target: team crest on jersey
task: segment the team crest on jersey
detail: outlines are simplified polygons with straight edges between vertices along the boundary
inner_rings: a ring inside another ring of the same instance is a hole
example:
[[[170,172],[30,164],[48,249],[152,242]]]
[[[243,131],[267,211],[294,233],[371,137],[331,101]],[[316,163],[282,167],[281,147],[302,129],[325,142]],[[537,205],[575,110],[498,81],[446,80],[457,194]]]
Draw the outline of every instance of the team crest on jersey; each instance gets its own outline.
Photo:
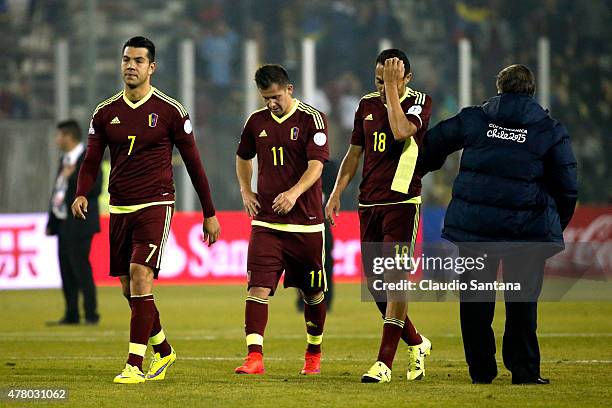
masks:
[[[299,132],[299,128],[297,127],[292,127],[290,131],[290,139],[293,140],[297,140],[298,138]]]
[[[151,127],[156,127],[158,119],[158,114],[154,113],[152,113],[148,115],[148,126]]]

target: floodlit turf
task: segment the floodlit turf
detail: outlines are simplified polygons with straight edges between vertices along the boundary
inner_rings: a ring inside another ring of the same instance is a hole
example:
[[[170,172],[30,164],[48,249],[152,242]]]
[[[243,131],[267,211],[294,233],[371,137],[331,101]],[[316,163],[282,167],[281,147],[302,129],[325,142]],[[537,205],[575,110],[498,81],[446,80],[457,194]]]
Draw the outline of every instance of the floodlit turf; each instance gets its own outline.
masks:
[[[508,372],[498,363],[500,374],[493,385],[471,385],[464,362],[458,317],[458,305],[454,303],[417,303],[410,306],[410,313],[419,330],[431,339],[433,348],[424,380],[408,383],[405,379],[407,348],[400,344],[391,384],[360,384],[360,377],[374,361],[378,349],[381,320],[373,304],[360,302],[358,285],[338,285],[334,307],[327,320],[323,346],[322,375],[300,377],[305,340],[304,319],[295,310],[294,290],[281,290],[270,303],[270,317],[265,339],[266,374],[262,376],[239,376],[232,373],[245,355],[243,324],[244,287],[238,286],[158,287],[155,293],[164,328],[178,355],[177,363],[170,370],[165,381],[133,385],[116,385],[111,380],[124,366],[128,339],[129,309],[118,288],[100,288],[99,293],[101,324],[96,327],[45,327],[45,321],[59,318],[62,311],[60,290],[0,292],[0,388],[68,388],[68,401],[57,406],[138,406],[283,407],[373,406],[377,407],[528,406],[546,407],[609,406],[612,391],[612,303],[545,303],[540,306],[539,332],[543,363],[542,374],[553,382],[547,386],[512,386]],[[504,306],[498,303],[495,325],[500,351]],[[0,400],[0,406],[20,406],[24,404]]]

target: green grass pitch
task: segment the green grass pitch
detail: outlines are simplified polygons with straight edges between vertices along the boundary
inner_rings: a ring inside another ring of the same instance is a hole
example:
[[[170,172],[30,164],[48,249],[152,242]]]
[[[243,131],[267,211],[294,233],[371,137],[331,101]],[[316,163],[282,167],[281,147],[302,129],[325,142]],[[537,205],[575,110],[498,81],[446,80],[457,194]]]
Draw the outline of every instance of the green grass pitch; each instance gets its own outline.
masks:
[[[401,344],[395,361],[392,384],[360,384],[360,376],[375,361],[381,329],[381,320],[374,305],[360,302],[359,285],[337,285],[334,308],[328,316],[323,345],[322,375],[309,377],[299,376],[306,342],[303,317],[295,311],[295,291],[282,289],[270,302],[270,315],[265,340],[266,375],[260,376],[237,376],[232,370],[241,363],[245,353],[243,328],[244,286],[157,286],[155,293],[165,332],[178,353],[177,363],[170,369],[165,381],[133,385],[115,385],[111,380],[124,366],[128,340],[129,309],[118,287],[99,288],[101,325],[45,328],[45,321],[59,318],[63,309],[60,290],[0,292],[0,389],[17,388],[68,388],[68,400],[61,403],[36,402],[28,405],[119,407],[139,406],[180,407],[204,406],[217,407],[257,406],[348,407],[368,406],[383,407],[525,406],[542,407],[610,406],[612,391],[612,302],[541,303],[539,327],[543,376],[551,378],[551,386],[513,386],[498,354],[499,375],[492,385],[471,385],[462,353],[457,303],[417,303],[410,305],[410,314],[418,329],[432,340],[433,348],[424,380],[408,383],[405,379],[407,349]],[[498,302],[495,324],[499,351],[503,325],[504,305]],[[25,402],[11,402],[3,399],[0,406],[24,406]]]

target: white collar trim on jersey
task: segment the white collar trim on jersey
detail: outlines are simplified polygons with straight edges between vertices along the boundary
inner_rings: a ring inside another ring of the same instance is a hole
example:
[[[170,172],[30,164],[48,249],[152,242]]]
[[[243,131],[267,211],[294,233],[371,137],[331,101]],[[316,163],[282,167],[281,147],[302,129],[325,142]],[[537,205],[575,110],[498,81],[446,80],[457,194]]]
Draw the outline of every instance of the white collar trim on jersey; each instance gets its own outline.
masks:
[[[140,100],[135,103],[130,101],[126,96],[125,91],[126,90],[124,90],[122,95],[124,100],[127,105],[133,109],[136,109],[145,103],[150,99],[153,94],[155,87],[151,86],[150,91]]]

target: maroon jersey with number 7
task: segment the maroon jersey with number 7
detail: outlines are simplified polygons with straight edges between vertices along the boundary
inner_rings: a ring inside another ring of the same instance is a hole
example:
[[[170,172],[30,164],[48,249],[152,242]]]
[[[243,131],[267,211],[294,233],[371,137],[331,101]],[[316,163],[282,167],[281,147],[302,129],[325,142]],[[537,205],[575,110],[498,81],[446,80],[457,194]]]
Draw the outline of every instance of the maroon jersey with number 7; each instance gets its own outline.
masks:
[[[187,113],[181,104],[152,86],[150,92],[140,101],[133,103],[121,92],[99,104],[95,110],[90,124],[87,153],[78,177],[77,196],[86,195],[95,180],[105,148],[109,147],[111,158],[111,171],[109,184],[110,206],[130,206],[158,202],[174,201],[174,189],[172,165],[172,157],[173,145],[178,148],[198,195],[205,217],[212,217],[215,213],[208,183],[195,141],[192,125]]]

